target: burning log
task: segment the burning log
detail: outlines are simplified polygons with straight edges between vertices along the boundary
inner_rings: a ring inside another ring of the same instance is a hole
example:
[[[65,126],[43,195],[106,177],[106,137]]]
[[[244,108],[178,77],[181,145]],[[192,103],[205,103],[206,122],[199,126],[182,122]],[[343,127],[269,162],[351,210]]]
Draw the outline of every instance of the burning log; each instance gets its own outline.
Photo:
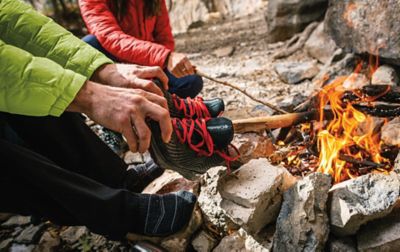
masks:
[[[354,104],[353,107],[358,110],[369,115],[377,117],[393,117],[400,116],[400,106],[384,105],[367,106],[365,105]]]
[[[343,96],[343,100],[351,102],[370,101],[378,101],[392,103],[400,103],[400,88],[388,85],[369,85],[359,89],[350,91],[346,91]]]

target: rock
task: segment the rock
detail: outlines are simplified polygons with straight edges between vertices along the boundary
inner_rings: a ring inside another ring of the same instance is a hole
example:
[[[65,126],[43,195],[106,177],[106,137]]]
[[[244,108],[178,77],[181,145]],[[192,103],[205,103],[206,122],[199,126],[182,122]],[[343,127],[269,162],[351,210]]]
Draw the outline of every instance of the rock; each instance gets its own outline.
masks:
[[[213,251],[214,252],[238,251],[243,252],[268,252],[270,251],[266,246],[261,244],[254,239],[251,235],[247,234],[245,230],[241,229],[236,232],[230,235],[223,238],[219,244]]]
[[[15,215],[17,216],[13,216],[10,218],[0,226],[5,227],[21,226],[25,226],[29,224],[30,222],[30,217],[28,216],[23,216]]]
[[[321,22],[318,26],[313,32],[310,37],[307,41],[304,48],[311,57],[313,57],[322,63],[326,63],[331,58],[335,51],[336,51],[337,47],[335,43],[329,35],[325,33],[324,28],[324,22]]]
[[[267,39],[271,43],[288,39],[297,33],[303,30],[306,26],[314,21],[322,19],[325,13],[328,4],[328,0],[306,0],[308,1],[300,0],[268,0],[268,7],[265,16],[268,27],[268,35]]]
[[[239,0],[212,0],[213,4],[215,8],[215,10],[219,12],[225,16],[238,17],[245,16],[253,13],[264,5],[264,0],[249,0],[245,1]]]
[[[5,221],[9,219],[9,218],[13,216],[13,214],[7,213],[0,213],[0,223]]]
[[[197,195],[199,190],[199,182],[195,181],[188,180],[178,173],[170,170],[166,170],[161,176],[156,179],[146,187],[143,191],[143,193],[154,194],[164,194],[172,192],[176,192],[182,190],[189,191]]]
[[[400,44],[397,39],[392,39],[400,33],[400,18],[398,14],[400,11],[400,6],[397,0],[375,0],[353,1],[331,0],[329,6],[325,20],[326,24],[325,28],[339,47],[343,48],[347,51],[351,51],[359,54],[364,53],[377,55],[392,63],[400,64]]]
[[[130,151],[129,151],[125,153],[124,158],[125,163],[129,165],[133,164],[137,164],[144,163],[144,160],[142,154],[138,153],[139,152],[134,153]]]
[[[223,236],[227,234],[231,230],[236,230],[240,228],[228,217],[225,211],[221,206],[222,198],[217,188],[221,177],[225,176],[227,172],[226,167],[220,166],[209,169],[202,177],[202,182],[201,191],[198,200],[199,205],[203,214],[204,225],[212,227],[218,235]]]
[[[381,139],[385,144],[393,146],[400,146],[400,118],[398,117],[396,117],[388,123],[383,126],[381,130]]]
[[[347,237],[337,238],[334,237],[330,239],[329,243],[328,248],[330,252],[345,252],[343,251],[350,252],[357,252],[357,247],[355,243],[351,237]]]
[[[389,175],[379,174],[369,174],[337,184],[331,188],[331,194],[332,198],[331,202],[330,215],[331,228],[332,232],[338,236],[344,236],[356,234],[360,226],[372,220],[384,217],[391,212],[398,198],[400,185],[398,177],[394,172]]]
[[[11,245],[13,241],[13,239],[11,238],[7,238],[9,239],[6,239],[0,242],[0,251],[8,251],[8,250]]]
[[[370,222],[361,228],[357,235],[358,247],[358,251],[362,252],[383,251],[399,251],[400,247],[400,212],[395,213],[391,214],[384,218]]]
[[[40,237],[42,232],[45,228],[45,224],[41,224],[37,226],[31,225],[26,228],[16,237],[15,242],[20,243],[28,244],[32,243],[36,243]]]
[[[89,231],[88,230],[86,227],[80,226],[71,226],[73,227],[69,227],[64,230],[60,232],[60,237],[62,240],[63,241],[70,245],[78,242],[83,236],[87,235]]]
[[[227,46],[225,47],[219,48],[215,50],[214,50],[213,54],[217,57],[219,58],[228,57],[232,56],[235,51],[235,47],[231,46]]]
[[[298,182],[284,194],[284,201],[277,220],[273,251],[323,251],[326,240],[327,242],[329,231],[329,221],[327,213],[327,206],[328,192],[331,185],[331,176],[320,173],[313,173]]]
[[[200,252],[210,252],[217,244],[217,240],[210,235],[205,231],[204,230],[197,234],[196,236],[192,241],[192,245],[195,251]]]
[[[306,79],[310,79],[317,75],[318,74],[320,69],[319,68],[316,63],[316,61],[311,61],[307,62],[290,62],[276,63],[274,64],[274,68],[277,73],[282,81],[283,81],[290,84],[296,84]]]
[[[261,158],[262,159],[252,160],[244,165],[232,174],[225,177],[219,182],[218,189],[223,199],[221,203],[221,206],[236,224],[242,227],[250,233],[254,234],[260,231],[264,227],[275,220],[278,214],[281,205],[282,197],[282,189],[284,174],[287,172],[285,168],[271,165],[267,159]]]
[[[399,81],[399,78],[397,73],[395,69],[388,65],[382,65],[373,73],[371,81],[371,84],[376,85],[389,85],[394,86],[398,85]]]
[[[368,78],[363,74],[357,73],[352,73],[343,83],[343,87],[347,90],[358,89],[370,84],[370,82]]]
[[[179,232],[170,236],[166,237],[159,237],[138,235],[130,232],[127,236],[127,239],[134,242],[139,241],[148,241],[153,243],[158,244],[168,251],[184,252],[189,244],[191,236],[195,233],[202,223],[202,215],[200,210],[197,207],[193,213],[193,214],[191,219],[186,228]]]
[[[265,158],[271,155],[275,151],[275,147],[273,144],[271,139],[256,133],[247,133],[243,134],[235,134],[232,144],[238,148],[240,155],[239,162],[246,163],[253,159],[261,158]]]
[[[54,232],[46,231],[42,236],[37,246],[34,251],[37,252],[54,252],[58,251],[58,248],[60,244],[60,239],[58,235]]]
[[[286,111],[293,111],[295,107],[306,101],[308,98],[309,97],[301,93],[296,93],[296,94],[284,97],[283,96],[283,100],[278,103],[278,107]]]
[[[28,245],[18,244],[14,244],[10,247],[9,252],[31,252],[35,249],[35,245]]]

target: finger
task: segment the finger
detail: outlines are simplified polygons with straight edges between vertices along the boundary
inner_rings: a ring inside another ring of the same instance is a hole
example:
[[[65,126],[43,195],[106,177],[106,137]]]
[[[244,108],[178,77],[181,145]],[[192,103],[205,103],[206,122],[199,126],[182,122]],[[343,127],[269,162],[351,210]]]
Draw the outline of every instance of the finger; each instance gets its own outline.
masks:
[[[159,67],[155,66],[156,67],[147,67],[140,70],[142,70],[138,76],[138,77],[148,79],[152,79],[156,78],[160,80],[162,82],[164,90],[168,90],[168,78],[164,71]]]
[[[144,91],[140,89],[132,89],[129,91],[133,94],[141,96],[145,98],[149,101],[153,103],[155,103],[163,108],[168,110],[168,104],[166,99],[164,96],[160,96],[153,93]]]
[[[184,62],[184,66],[186,69],[186,75],[192,75],[194,74],[194,70],[192,65],[190,61],[187,58]]]
[[[134,80],[134,84],[132,84],[132,87],[135,88],[140,88],[148,92],[153,93],[159,96],[161,96],[163,97],[164,95],[161,89],[153,82],[149,80],[137,78]]]
[[[141,154],[145,152],[149,149],[150,145],[151,137],[151,132],[146,123],[143,116],[137,114],[134,116],[132,116],[133,125],[135,126],[137,134],[139,141],[139,145],[138,150]]]
[[[166,143],[170,141],[172,134],[173,129],[172,126],[171,119],[168,110],[167,110],[163,108],[154,103],[150,103],[146,104],[146,116],[159,123],[161,131],[163,141]]]
[[[129,125],[125,125],[122,131],[122,133],[128,144],[130,151],[135,152],[137,152],[138,148],[138,137],[137,137],[135,132],[132,127],[132,126],[131,122]]]

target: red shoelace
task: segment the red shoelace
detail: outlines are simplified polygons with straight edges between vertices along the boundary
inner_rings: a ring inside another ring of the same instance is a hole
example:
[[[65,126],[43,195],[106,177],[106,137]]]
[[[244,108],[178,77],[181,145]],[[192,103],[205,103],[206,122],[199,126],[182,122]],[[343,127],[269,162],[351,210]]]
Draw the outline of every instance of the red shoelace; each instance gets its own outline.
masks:
[[[172,94],[172,99],[174,103],[175,108],[183,112],[184,116],[187,118],[191,118],[195,115],[199,118],[210,118],[211,116],[206,106],[203,101],[203,98],[199,97],[193,98],[188,97],[187,99],[180,98],[174,94]]]
[[[200,118],[195,120],[191,119],[184,119],[172,118],[172,124],[179,141],[183,144],[187,143],[190,148],[201,156],[211,157],[214,153],[217,154],[225,160],[228,169],[228,173],[230,173],[230,162],[235,161],[239,158],[240,155],[238,149],[234,146],[230,144],[229,146],[236,152],[236,156],[231,156],[223,150],[215,150],[213,140],[209,132],[208,133],[206,122],[211,118]],[[192,141],[192,137],[194,132],[196,132],[200,135],[202,140],[199,143],[195,144]],[[182,132],[178,127],[182,128]]]

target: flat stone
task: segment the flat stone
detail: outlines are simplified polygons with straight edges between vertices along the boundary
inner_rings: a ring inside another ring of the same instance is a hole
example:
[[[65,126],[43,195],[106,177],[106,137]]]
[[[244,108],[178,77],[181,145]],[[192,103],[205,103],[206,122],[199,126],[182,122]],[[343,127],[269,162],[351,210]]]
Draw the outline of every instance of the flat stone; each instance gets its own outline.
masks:
[[[23,216],[15,215],[17,216],[13,216],[6,221],[7,222],[2,223],[1,227],[6,227],[21,226],[25,226],[29,224],[30,224],[30,217],[28,216]]]
[[[35,252],[54,252],[58,251],[58,247],[60,246],[60,237],[54,232],[47,231],[43,233],[42,237],[41,237],[37,246],[35,249]]]
[[[225,47],[219,48],[213,51],[213,54],[217,57],[221,58],[225,57],[229,57],[232,56],[235,51],[235,47],[231,46],[227,46]]]
[[[302,81],[307,79],[311,79],[316,76],[319,72],[320,70],[316,63],[316,61],[311,61],[307,62],[290,62],[276,63],[274,64],[274,68],[281,80],[289,84],[296,84]]]
[[[143,191],[143,193],[154,194],[164,194],[168,193],[175,192],[182,190],[188,191],[198,195],[199,187],[199,182],[195,181],[188,180],[178,173],[171,170],[166,170],[163,174],[148,185]]]
[[[392,146],[398,146],[400,143],[400,118],[398,117],[395,118],[383,126],[381,130],[381,140],[386,144]]]
[[[20,243],[28,244],[32,243],[36,243],[39,239],[41,235],[43,230],[45,229],[45,225],[43,224],[41,224],[37,226],[31,225],[27,227],[15,238],[15,242]]]
[[[30,245],[18,244],[14,244],[10,247],[9,252],[30,252],[34,251],[35,247],[35,245]]]
[[[325,27],[327,31],[339,47],[343,48],[347,51],[359,54],[368,54],[379,55],[379,57],[391,63],[400,64],[400,44],[398,39],[394,39],[400,32],[400,6],[397,0],[375,0],[353,1],[333,0],[329,2],[329,7],[325,19]]]
[[[0,242],[0,251],[8,251],[8,250],[10,247],[13,241],[13,239],[11,238],[7,238],[9,239],[6,239]]]
[[[268,34],[267,39],[271,43],[288,39],[297,33],[302,31],[306,26],[312,22],[323,18],[328,4],[328,0],[306,0],[308,1],[300,0],[269,0],[267,10],[265,14],[265,18],[268,26]]]
[[[283,180],[286,169],[280,166],[271,165],[266,158],[252,160],[244,165],[232,174],[225,177],[219,183],[218,189],[223,199],[220,206],[224,209],[234,222],[241,226],[250,233],[257,233],[264,227],[275,220],[278,214],[282,200],[282,192],[281,188],[283,184]]]
[[[133,164],[137,164],[144,163],[144,159],[142,155],[143,154],[138,153],[134,153],[130,151],[129,151],[125,153],[124,158],[125,163],[129,165]]]
[[[347,90],[359,89],[365,86],[370,84],[370,82],[368,78],[363,74],[357,73],[352,73],[343,83],[343,87]]]
[[[396,212],[385,217],[381,219],[373,221],[363,226],[357,234],[358,251],[362,252],[383,251],[399,251],[400,247],[400,213]]]
[[[331,188],[331,198],[330,219],[332,232],[338,236],[354,235],[362,225],[372,220],[384,217],[391,212],[398,198],[400,185],[398,177],[394,172],[388,175],[380,174],[369,174],[337,184]]]
[[[332,39],[324,30],[324,22],[321,22],[318,26],[313,32],[310,37],[307,41],[304,47],[308,54],[316,59],[320,62],[323,63],[327,63],[330,59],[334,53],[336,51],[337,47],[335,43]]]
[[[214,252],[238,251],[245,252],[269,252],[270,250],[263,245],[258,242],[250,235],[243,229],[239,229],[239,230],[230,235],[223,238],[219,244],[213,251]]]
[[[83,236],[88,234],[88,232],[89,232],[87,228],[82,226],[71,226],[73,227],[69,227],[64,230],[60,232],[60,238],[65,242],[70,245],[78,242]]]
[[[371,84],[376,85],[389,85],[394,86],[398,85],[399,81],[399,77],[395,69],[388,65],[381,65],[373,74],[371,80]]]
[[[198,233],[192,241],[192,245],[195,251],[200,252],[210,252],[217,244],[217,240],[205,231],[203,229],[199,234]]]
[[[284,200],[277,220],[273,251],[323,251],[326,242],[329,234],[329,221],[327,213],[327,206],[328,192],[331,185],[331,176],[320,173],[313,173],[300,180],[292,187],[284,193]]]
[[[357,252],[357,247],[355,241],[350,237],[344,237],[340,238],[330,238],[328,247],[330,252]]]

